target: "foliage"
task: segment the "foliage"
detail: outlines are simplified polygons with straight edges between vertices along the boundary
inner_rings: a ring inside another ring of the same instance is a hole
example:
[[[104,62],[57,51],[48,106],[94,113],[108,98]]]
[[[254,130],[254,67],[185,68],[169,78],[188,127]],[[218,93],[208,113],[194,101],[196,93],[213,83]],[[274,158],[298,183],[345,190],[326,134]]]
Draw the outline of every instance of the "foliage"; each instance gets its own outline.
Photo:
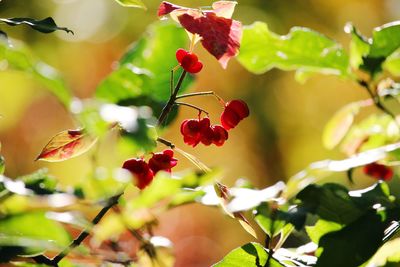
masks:
[[[31,76],[45,86],[64,106],[78,126],[76,130],[65,130],[51,137],[36,160],[53,162],[64,161],[90,152],[93,166],[90,175],[79,183],[65,187],[44,170],[16,178],[7,177],[6,161],[0,157],[0,262],[12,262],[18,266],[79,266],[79,258],[104,265],[115,263],[129,266],[173,265],[173,256],[170,250],[171,242],[166,238],[154,236],[153,231],[161,214],[176,207],[196,203],[207,206],[218,207],[258,240],[235,249],[213,266],[322,266],[389,266],[400,262],[398,251],[392,248],[397,246],[400,226],[400,197],[398,191],[378,169],[372,171],[373,185],[350,191],[347,186],[372,173],[364,168],[379,165],[394,171],[399,163],[400,133],[398,116],[387,107],[388,101],[399,100],[400,85],[383,70],[399,75],[400,27],[397,21],[374,29],[370,39],[363,37],[353,25],[346,25],[346,31],[351,38],[348,52],[337,42],[311,29],[295,27],[285,36],[273,33],[263,21],[244,27],[242,40],[241,22],[231,19],[236,2],[220,1],[213,4],[211,9],[186,8],[162,1],[158,11],[159,16],[169,15],[185,29],[170,21],[154,22],[120,59],[115,69],[99,83],[91,99],[75,99],[58,72],[33,56],[26,46],[4,38],[0,43],[0,59],[5,62],[8,70],[16,70]],[[201,161],[163,138],[163,130],[171,128],[177,113],[177,106],[188,106],[198,111],[198,118],[185,120],[180,128],[185,143],[194,146],[198,144],[222,146],[241,121],[251,115],[246,103],[241,100],[224,101],[212,91],[185,94],[196,79],[188,73],[200,73],[199,60],[193,49],[198,41],[225,68],[229,59],[235,56],[243,67],[255,74],[262,74],[276,67],[286,71],[295,70],[300,81],[312,74],[335,75],[348,82],[357,84],[369,93],[371,98],[350,103],[337,111],[326,125],[323,135],[323,143],[328,150],[340,146],[346,157],[336,160],[328,159],[315,162],[292,177],[262,189],[245,184],[228,187],[220,182],[221,173],[204,165]],[[207,94],[222,104],[221,125],[211,125],[207,110],[180,100]],[[49,33],[56,30],[71,31],[57,26],[53,19],[38,20],[17,18],[0,20],[11,26],[25,24],[40,32]],[[101,143],[111,143],[126,160],[124,165],[114,162],[103,165],[98,159]],[[118,243],[127,234],[139,243],[133,257],[124,251],[119,251]],[[175,151],[190,160],[199,170],[176,172],[174,168],[179,162],[174,156]],[[109,245],[117,260],[107,260],[90,251]],[[122,6],[146,8],[142,2],[115,0]],[[289,237],[304,245],[296,248],[284,248]],[[371,106],[377,109],[359,121],[355,117]],[[156,153],[157,143],[170,149]],[[77,229],[79,235],[71,237],[72,229]],[[349,178],[344,181],[337,178],[341,176]],[[90,237],[92,242],[83,242]]]

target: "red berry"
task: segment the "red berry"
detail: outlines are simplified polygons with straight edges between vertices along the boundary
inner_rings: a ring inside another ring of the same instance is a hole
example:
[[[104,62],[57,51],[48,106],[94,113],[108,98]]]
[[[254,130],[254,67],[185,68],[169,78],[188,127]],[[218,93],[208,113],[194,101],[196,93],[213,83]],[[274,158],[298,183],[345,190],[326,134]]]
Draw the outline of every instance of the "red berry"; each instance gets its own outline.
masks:
[[[172,168],[177,165],[177,159],[173,157],[173,151],[169,149],[167,149],[162,152],[156,153],[153,154],[152,158],[150,158],[149,163],[148,165],[155,175],[158,171],[162,170],[169,172],[171,172],[171,168]]]
[[[189,120],[184,120],[181,125],[181,133],[184,137],[184,141],[185,143],[194,147],[200,142],[200,125],[199,120],[191,119]]]
[[[380,164],[374,162],[364,166],[363,168],[363,172],[368,175],[374,178],[387,181],[392,179],[393,175],[393,171],[390,167]]]
[[[136,186],[140,189],[143,189],[150,184],[154,177],[153,172],[149,167],[149,166],[143,159],[133,158],[134,159],[129,159],[124,162],[122,168],[126,169],[131,172],[131,174],[135,177],[136,183],[135,181]]]
[[[240,100],[233,100],[229,102],[226,105],[227,108],[230,108],[239,115],[240,119],[243,119],[249,116],[249,109],[247,105],[244,101]]]
[[[197,55],[193,53],[187,51],[183,49],[178,49],[176,53],[176,58],[177,60],[184,70],[190,73],[196,73],[200,72],[203,66],[203,64],[198,59]]]
[[[221,123],[223,127],[227,130],[229,130],[237,126],[238,123],[243,119],[249,116],[249,110],[247,105],[244,101],[240,100],[233,100],[227,103],[226,102],[225,108],[221,115]]]
[[[222,127],[223,126],[217,125],[213,125],[212,128],[214,134],[213,135],[213,143],[218,146],[222,146],[224,143],[228,138],[228,134],[227,130]]]

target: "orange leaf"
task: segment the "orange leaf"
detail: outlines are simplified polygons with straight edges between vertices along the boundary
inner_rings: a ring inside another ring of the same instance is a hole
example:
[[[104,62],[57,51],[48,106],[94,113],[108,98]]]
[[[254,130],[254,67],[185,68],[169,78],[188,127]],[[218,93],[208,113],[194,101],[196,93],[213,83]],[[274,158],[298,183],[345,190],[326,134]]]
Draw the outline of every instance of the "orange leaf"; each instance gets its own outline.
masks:
[[[54,136],[43,149],[39,156],[35,160],[39,160],[51,162],[57,162],[66,160],[80,155],[84,153],[90,149],[94,144],[97,140],[97,138],[94,138],[85,133],[81,130],[67,130],[59,133]]]

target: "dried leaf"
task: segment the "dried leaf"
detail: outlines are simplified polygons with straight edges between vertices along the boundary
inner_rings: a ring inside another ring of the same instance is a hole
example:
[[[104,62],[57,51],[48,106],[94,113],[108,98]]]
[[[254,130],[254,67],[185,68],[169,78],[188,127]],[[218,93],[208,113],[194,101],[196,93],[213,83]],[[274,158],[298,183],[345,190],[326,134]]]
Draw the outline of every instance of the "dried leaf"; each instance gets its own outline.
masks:
[[[86,152],[93,146],[97,139],[90,136],[81,130],[67,130],[59,133],[54,136],[43,149],[39,156],[35,159],[51,162],[57,162],[66,160],[80,155]]]

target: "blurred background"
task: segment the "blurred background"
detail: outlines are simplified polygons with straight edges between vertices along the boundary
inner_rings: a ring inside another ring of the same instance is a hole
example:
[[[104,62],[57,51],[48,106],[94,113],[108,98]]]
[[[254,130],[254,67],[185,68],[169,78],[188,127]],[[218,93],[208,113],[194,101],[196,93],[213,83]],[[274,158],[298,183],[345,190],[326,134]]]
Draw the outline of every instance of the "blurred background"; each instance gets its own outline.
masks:
[[[367,98],[368,94],[356,85],[335,77],[315,75],[303,84],[296,83],[293,72],[273,70],[263,75],[251,75],[232,58],[227,69],[223,70],[214,58],[197,45],[196,51],[205,65],[191,91],[204,91],[213,90],[225,100],[240,98],[249,104],[251,116],[231,132],[228,142],[221,148],[199,146],[194,149],[185,145],[179,132],[179,125],[183,119],[196,117],[195,111],[182,108],[177,119],[164,137],[197,157],[209,166],[219,166],[224,172],[223,183],[231,186],[239,178],[247,178],[257,187],[266,187],[280,180],[285,180],[307,166],[311,162],[327,158],[341,159],[342,155],[336,151],[328,151],[322,146],[321,135],[324,125],[336,110],[350,101]],[[61,32],[45,35],[36,32],[26,27],[1,27],[10,37],[24,41],[37,57],[60,70],[76,97],[85,98],[92,97],[98,83],[113,69],[114,62],[118,60],[132,42],[139,38],[148,24],[158,19],[156,15],[159,1],[145,0],[148,10],[125,8],[110,0],[4,0],[0,2],[0,17],[29,17],[39,19],[52,16],[59,26],[67,27],[75,31],[74,35]],[[72,120],[57,100],[32,79],[18,72],[0,71],[0,130],[1,152],[7,160],[6,176],[16,177],[45,167],[64,184],[74,184],[85,178],[90,171],[90,156],[84,155],[65,162],[48,164],[33,161],[52,135],[74,126]],[[349,38],[342,29],[347,22],[352,22],[364,35],[369,36],[374,27],[399,19],[400,2],[395,0],[240,0],[233,17],[246,25],[258,20],[266,22],[271,30],[280,34],[287,34],[292,26],[302,26],[311,28],[339,41],[347,50]],[[254,239],[244,231],[236,221],[232,220],[217,210],[195,204],[175,209],[163,215],[156,233],[166,236],[174,242],[177,259],[176,266],[207,266],[219,260],[232,249]],[[212,122],[219,122],[220,107],[216,101],[208,97],[189,100],[209,111]],[[211,5],[209,1],[178,1],[174,4],[196,7]],[[177,170],[195,168],[185,158],[180,158]]]

